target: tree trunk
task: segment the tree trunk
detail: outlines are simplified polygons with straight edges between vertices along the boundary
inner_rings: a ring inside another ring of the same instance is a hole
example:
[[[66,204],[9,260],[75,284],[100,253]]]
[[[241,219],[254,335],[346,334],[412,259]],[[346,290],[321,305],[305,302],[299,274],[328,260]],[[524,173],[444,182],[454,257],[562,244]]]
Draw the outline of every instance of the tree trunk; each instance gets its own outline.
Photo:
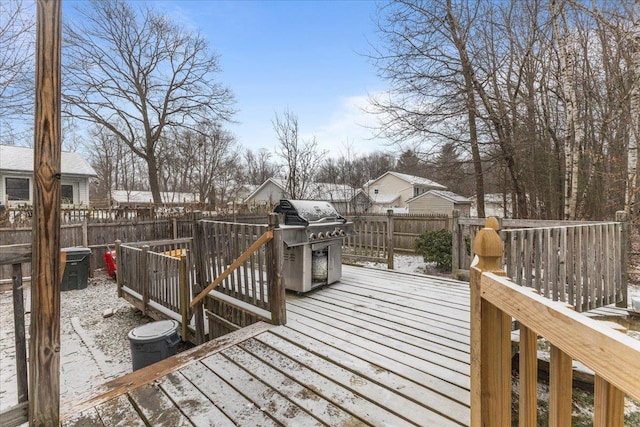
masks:
[[[636,195],[638,183],[637,177],[638,161],[638,142],[640,139],[640,21],[640,2],[636,0],[633,12],[633,18],[635,22],[631,43],[632,55],[632,75],[636,77],[633,80],[630,92],[630,126],[627,161],[627,185],[625,197],[625,212],[628,214],[634,213],[634,206],[636,202]]]
[[[146,158],[147,162],[149,181],[150,190],[152,194],[154,204],[161,204],[162,202],[159,183],[158,168],[156,157],[154,152],[148,153]]]
[[[579,152],[582,141],[582,133],[581,128],[577,123],[578,108],[575,87],[574,66],[572,57],[568,47],[566,38],[568,37],[569,31],[566,20],[566,15],[563,7],[557,8],[556,0],[552,0],[550,6],[553,19],[553,29],[558,46],[558,50],[560,65],[560,76],[563,95],[565,103],[567,132],[565,136],[564,148],[565,162],[565,187],[564,218],[570,220],[576,220],[577,207]],[[561,34],[559,20],[562,19],[564,34]]]
[[[476,199],[477,207],[477,215],[480,219],[485,217],[485,203],[484,178],[482,165],[482,161],[479,148],[476,121],[476,107],[475,96],[471,79],[465,75],[465,83],[467,95],[467,102],[469,126],[469,140],[471,147],[472,158],[474,170]]]

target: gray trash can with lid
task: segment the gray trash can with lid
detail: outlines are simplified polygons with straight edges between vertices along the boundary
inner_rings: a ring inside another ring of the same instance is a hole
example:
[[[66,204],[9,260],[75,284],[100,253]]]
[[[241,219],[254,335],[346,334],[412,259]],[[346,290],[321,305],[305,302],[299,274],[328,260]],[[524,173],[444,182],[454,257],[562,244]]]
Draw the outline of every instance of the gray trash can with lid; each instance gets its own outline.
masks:
[[[135,328],[129,332],[128,337],[130,342],[133,370],[137,370],[162,360],[176,354],[176,346],[180,341],[180,337],[178,333],[179,323],[174,320],[162,320],[149,323]]]
[[[62,248],[61,251],[66,252],[66,258],[65,269],[60,286],[61,291],[84,289],[87,288],[89,271],[89,258],[91,254],[91,249],[83,247],[69,247],[67,248]]]

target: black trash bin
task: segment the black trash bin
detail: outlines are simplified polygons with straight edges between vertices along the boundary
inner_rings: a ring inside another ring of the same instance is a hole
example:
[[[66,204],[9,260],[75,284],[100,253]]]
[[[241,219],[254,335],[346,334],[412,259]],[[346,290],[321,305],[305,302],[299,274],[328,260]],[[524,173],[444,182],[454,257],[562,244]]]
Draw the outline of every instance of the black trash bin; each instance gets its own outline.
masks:
[[[162,360],[176,354],[176,346],[180,341],[180,337],[178,333],[179,323],[174,320],[162,320],[149,323],[135,328],[129,332],[128,337],[130,342],[133,370],[137,370]]]
[[[83,289],[87,287],[89,269],[89,258],[91,253],[91,249],[82,247],[70,247],[61,249],[67,256],[64,273],[60,287],[62,291],[81,289]]]

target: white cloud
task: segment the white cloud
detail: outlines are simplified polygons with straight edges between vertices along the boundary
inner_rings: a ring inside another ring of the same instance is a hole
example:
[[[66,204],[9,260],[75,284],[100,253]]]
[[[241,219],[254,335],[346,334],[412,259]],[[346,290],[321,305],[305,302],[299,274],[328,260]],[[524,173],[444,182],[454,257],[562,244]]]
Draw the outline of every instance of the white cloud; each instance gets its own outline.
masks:
[[[301,135],[306,141],[315,135],[320,149],[327,149],[332,157],[336,157],[346,153],[349,146],[352,155],[364,155],[376,151],[385,151],[389,149],[388,141],[375,137],[377,122],[376,116],[365,111],[370,110],[369,95],[360,95],[341,98],[335,110],[328,116],[326,124],[315,125],[314,129],[308,130],[302,118],[300,122],[303,127]]]

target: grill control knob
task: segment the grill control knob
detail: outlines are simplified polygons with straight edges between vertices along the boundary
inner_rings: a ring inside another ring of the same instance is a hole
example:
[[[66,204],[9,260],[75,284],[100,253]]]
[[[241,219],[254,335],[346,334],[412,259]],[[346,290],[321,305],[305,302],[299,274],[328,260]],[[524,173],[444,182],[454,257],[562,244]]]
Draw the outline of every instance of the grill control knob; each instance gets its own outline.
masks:
[[[318,239],[323,239],[325,238],[325,234],[323,232],[319,232],[321,233],[318,233]]]
[[[341,236],[345,236],[345,234],[346,234],[344,230],[339,230],[339,235]]]
[[[310,241],[316,240],[316,236],[317,237],[315,233],[310,233],[308,237]]]

